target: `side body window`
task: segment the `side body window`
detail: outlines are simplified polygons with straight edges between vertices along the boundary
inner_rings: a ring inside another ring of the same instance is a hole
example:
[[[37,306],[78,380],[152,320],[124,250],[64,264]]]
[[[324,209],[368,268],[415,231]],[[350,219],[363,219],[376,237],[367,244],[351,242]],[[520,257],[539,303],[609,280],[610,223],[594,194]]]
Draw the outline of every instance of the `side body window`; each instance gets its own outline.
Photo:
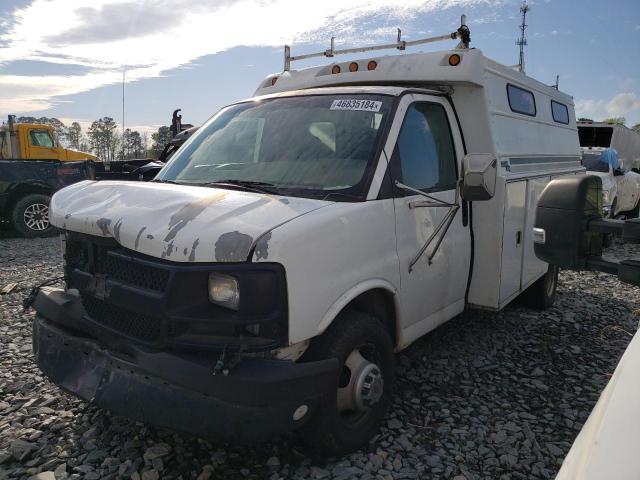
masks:
[[[54,146],[52,138],[46,130],[31,130],[30,132],[31,144],[34,146],[53,148]]]
[[[569,118],[568,107],[561,103],[551,100],[552,116],[554,121],[559,123],[568,124],[569,122]]]
[[[396,177],[400,177],[400,181],[406,185],[424,191],[448,190],[455,188],[457,178],[456,159],[451,131],[445,110],[441,105],[430,103],[414,103],[408,108],[397,142],[397,154]]]
[[[536,116],[536,108],[535,97],[532,92],[511,84],[507,84],[507,91],[508,101],[510,108],[513,112],[519,113],[531,116]]]

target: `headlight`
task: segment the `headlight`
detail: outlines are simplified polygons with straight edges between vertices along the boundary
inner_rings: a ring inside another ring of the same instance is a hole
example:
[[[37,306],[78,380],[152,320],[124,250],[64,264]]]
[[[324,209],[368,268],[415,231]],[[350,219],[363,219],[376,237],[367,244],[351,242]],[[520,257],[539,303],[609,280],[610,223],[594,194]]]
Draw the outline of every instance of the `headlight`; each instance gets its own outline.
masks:
[[[233,310],[238,310],[240,297],[238,280],[234,277],[228,275],[217,273],[210,273],[208,281],[208,287],[209,299],[211,302]]]
[[[603,190],[603,203],[608,204],[610,200],[610,192],[607,190]]]

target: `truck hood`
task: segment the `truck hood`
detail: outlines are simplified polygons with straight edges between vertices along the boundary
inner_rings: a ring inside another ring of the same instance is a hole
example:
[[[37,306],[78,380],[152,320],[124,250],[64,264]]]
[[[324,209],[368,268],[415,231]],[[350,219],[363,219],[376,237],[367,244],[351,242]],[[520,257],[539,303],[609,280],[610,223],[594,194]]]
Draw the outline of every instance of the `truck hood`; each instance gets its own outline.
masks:
[[[204,187],[153,183],[112,181],[84,181],[58,191],[52,198],[50,208],[50,220],[57,228],[98,236],[113,238],[124,247],[147,255],[179,262],[246,262],[253,247],[258,258],[267,255],[269,231],[299,216],[332,203],[325,201]]]

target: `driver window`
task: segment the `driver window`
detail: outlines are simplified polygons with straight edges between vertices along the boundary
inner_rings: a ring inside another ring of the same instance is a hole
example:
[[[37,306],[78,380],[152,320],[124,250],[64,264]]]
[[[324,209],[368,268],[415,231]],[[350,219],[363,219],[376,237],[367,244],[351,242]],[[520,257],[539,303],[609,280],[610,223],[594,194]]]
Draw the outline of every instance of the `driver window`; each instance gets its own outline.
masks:
[[[456,168],[455,152],[450,129],[445,110],[441,105],[430,103],[414,103],[408,108],[397,142],[397,156],[399,163],[401,182],[411,187],[424,191],[448,190],[455,188],[457,175]]]
[[[52,139],[48,131],[38,130],[30,130],[31,145],[35,146],[53,148],[54,144]]]

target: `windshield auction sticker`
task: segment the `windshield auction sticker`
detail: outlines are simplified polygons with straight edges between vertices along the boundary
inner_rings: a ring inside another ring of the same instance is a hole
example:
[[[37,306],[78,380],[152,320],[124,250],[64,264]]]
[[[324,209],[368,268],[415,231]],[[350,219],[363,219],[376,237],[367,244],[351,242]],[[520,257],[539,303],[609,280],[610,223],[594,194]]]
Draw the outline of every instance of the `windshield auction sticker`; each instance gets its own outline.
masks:
[[[379,112],[382,105],[381,101],[366,100],[356,99],[340,99],[338,100],[334,100],[331,105],[330,110],[343,110],[360,111]]]

